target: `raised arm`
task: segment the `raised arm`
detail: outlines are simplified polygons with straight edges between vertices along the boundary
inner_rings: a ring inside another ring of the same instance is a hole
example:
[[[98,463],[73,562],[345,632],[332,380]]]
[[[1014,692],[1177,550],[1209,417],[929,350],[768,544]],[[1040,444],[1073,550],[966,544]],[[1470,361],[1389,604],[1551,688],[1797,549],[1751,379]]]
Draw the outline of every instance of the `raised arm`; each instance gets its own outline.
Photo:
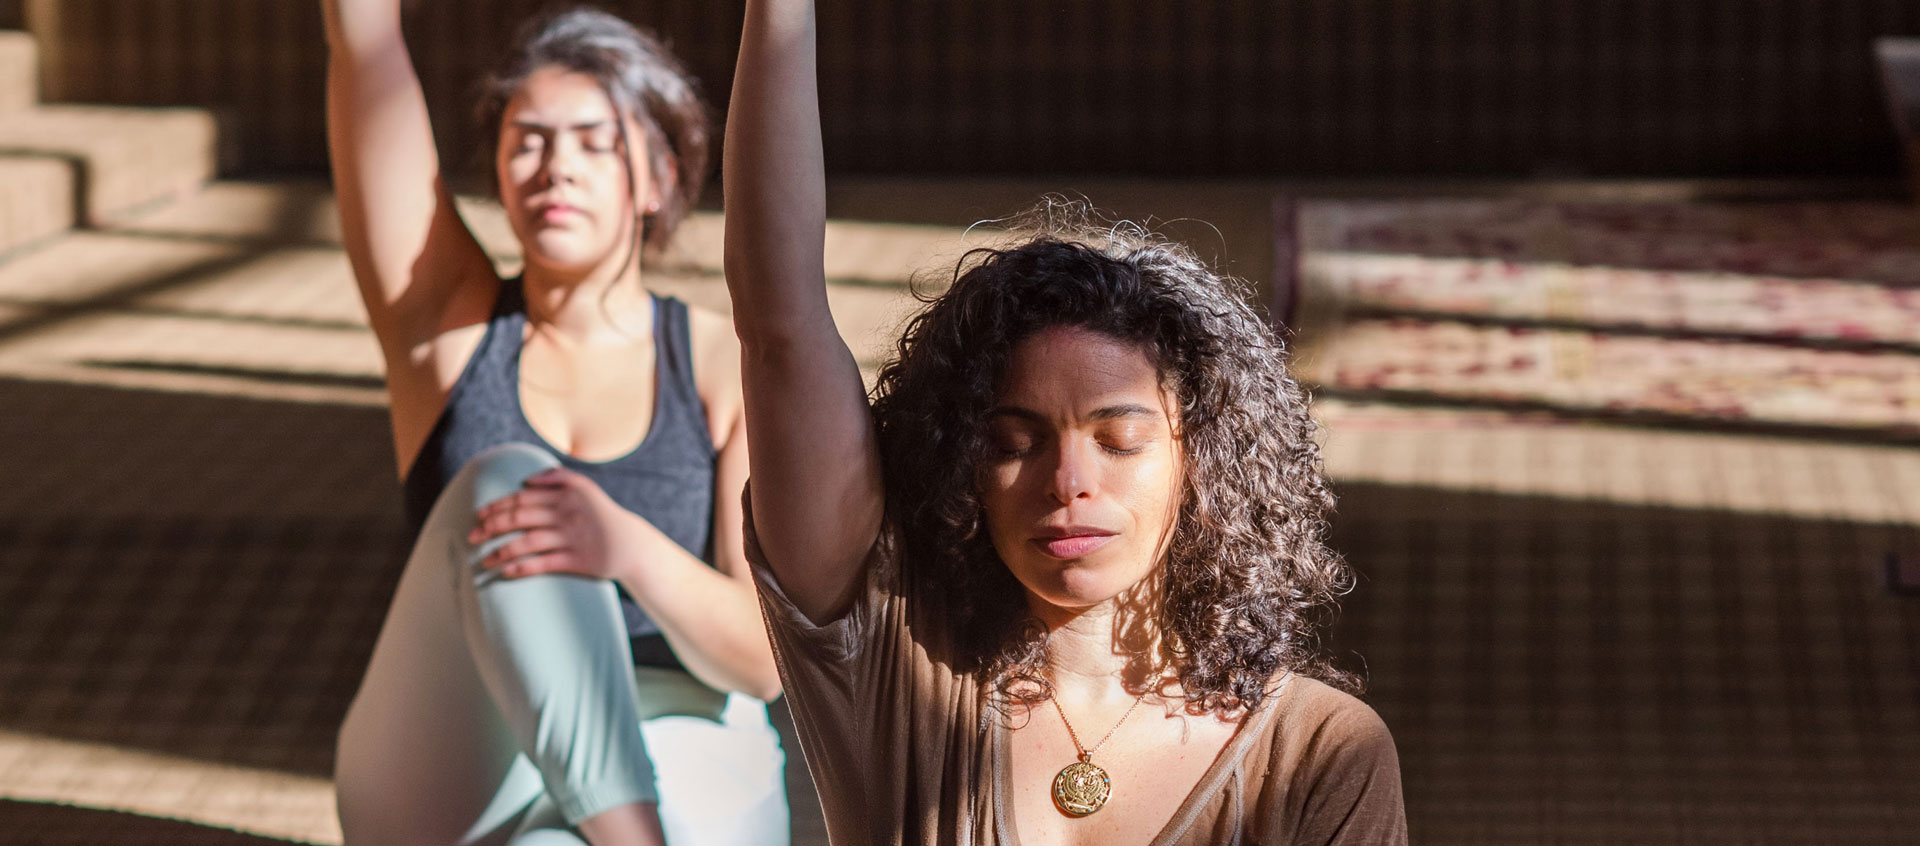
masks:
[[[346,248],[373,325],[391,362],[397,355],[419,357],[416,347],[469,320],[484,318],[492,292],[466,282],[493,276],[493,266],[458,216],[442,177],[423,92],[402,35],[400,0],[323,0],[329,54],[327,102],[330,150]]]
[[[861,580],[863,562],[880,529],[883,501],[875,436],[858,366],[835,328],[826,297],[823,257],[825,223],[824,183],[815,68],[814,4],[809,0],[748,0],[724,146],[725,270],[742,347],[742,367],[749,442],[753,521],[769,566],[792,601],[816,623],[844,614]]]

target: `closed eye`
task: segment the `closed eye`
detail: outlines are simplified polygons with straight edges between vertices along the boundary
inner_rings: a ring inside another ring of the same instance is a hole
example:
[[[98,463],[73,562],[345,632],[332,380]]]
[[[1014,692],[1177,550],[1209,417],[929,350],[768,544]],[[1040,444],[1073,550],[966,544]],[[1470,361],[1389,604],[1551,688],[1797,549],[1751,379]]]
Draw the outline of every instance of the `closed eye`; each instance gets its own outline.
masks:
[[[1018,458],[1032,454],[1035,450],[1037,443],[1035,439],[1028,437],[1011,437],[994,436],[989,438],[989,447],[993,455],[1002,458]]]
[[[547,139],[541,132],[524,130],[517,133],[511,148],[516,154],[533,152],[545,148]]]
[[[993,456],[1004,459],[1023,457],[1032,453],[1040,443],[1040,437],[1028,427],[1015,420],[999,417],[988,424],[986,435],[987,446]]]
[[[1152,428],[1136,415],[1127,415],[1110,421],[1095,431],[1095,439],[1103,450],[1111,454],[1122,456],[1139,454],[1154,442]]]

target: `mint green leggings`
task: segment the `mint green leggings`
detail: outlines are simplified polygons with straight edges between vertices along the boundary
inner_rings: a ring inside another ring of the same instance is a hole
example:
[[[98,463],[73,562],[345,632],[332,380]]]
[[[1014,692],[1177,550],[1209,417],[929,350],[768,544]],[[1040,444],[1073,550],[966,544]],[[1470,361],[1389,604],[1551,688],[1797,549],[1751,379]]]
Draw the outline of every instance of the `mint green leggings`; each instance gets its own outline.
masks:
[[[644,733],[672,747],[677,724],[744,740],[754,749],[718,775],[736,806],[701,815],[729,829],[677,837],[671,807],[660,808],[671,842],[787,842],[788,832],[779,746],[758,700],[712,692],[683,673],[648,672],[637,694],[631,651],[612,583],[560,574],[504,581],[477,567],[492,546],[476,547],[465,540],[480,506],[520,489],[526,478],[558,464],[547,452],[527,445],[505,445],[476,456],[443,491],[415,544],[359,690],[340,731],[336,764],[336,792],[342,829],[349,846],[392,844],[514,844],[581,843],[573,828],[580,821],[626,803],[661,801]],[[700,736],[712,760],[713,735]]]

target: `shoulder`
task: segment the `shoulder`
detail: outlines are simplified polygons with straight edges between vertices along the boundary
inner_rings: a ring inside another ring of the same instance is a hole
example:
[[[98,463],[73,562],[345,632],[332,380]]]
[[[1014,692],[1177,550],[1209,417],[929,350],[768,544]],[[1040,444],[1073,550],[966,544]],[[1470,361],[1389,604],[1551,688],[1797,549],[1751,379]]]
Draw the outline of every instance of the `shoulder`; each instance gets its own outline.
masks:
[[[1275,695],[1272,753],[1277,757],[1290,758],[1293,772],[1308,772],[1333,767],[1359,767],[1370,769],[1385,765],[1398,770],[1397,752],[1389,728],[1374,710],[1362,700],[1316,679],[1294,675],[1287,678]]]
[[[1314,679],[1293,676],[1276,695],[1271,752],[1258,818],[1266,834],[1261,841],[1346,845],[1408,843],[1399,762],[1391,734],[1377,713],[1360,699]]]
[[[719,344],[731,346],[737,350],[738,343],[730,317],[716,310],[681,300],[687,311],[693,343],[697,352],[703,344]]]
[[[715,445],[722,445],[728,433],[732,432],[743,406],[740,376],[740,344],[729,317],[708,309],[688,304],[689,342],[693,376],[696,390],[707,409],[710,422],[715,429]]]

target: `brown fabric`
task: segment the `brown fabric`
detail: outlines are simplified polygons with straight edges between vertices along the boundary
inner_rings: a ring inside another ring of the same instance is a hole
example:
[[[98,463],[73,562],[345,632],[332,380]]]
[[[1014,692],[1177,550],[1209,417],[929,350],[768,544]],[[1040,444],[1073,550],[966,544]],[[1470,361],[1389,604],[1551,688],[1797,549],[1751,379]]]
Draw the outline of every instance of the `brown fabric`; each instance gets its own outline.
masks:
[[[838,619],[815,624],[793,606],[766,565],[748,507],[746,545],[805,758],[820,795],[830,838],[834,844],[899,844],[905,846],[1014,846],[1019,842],[1004,814],[1008,730],[985,706],[979,679],[953,670],[942,609],[910,600],[910,568],[899,568],[891,538],[884,535],[867,558],[867,584],[851,608]],[[1366,704],[1313,679],[1288,675],[1278,680],[1277,691],[1250,715],[1159,836],[1153,846],[1226,846],[1230,844],[1402,844],[1407,838],[1397,753],[1385,725]]]

